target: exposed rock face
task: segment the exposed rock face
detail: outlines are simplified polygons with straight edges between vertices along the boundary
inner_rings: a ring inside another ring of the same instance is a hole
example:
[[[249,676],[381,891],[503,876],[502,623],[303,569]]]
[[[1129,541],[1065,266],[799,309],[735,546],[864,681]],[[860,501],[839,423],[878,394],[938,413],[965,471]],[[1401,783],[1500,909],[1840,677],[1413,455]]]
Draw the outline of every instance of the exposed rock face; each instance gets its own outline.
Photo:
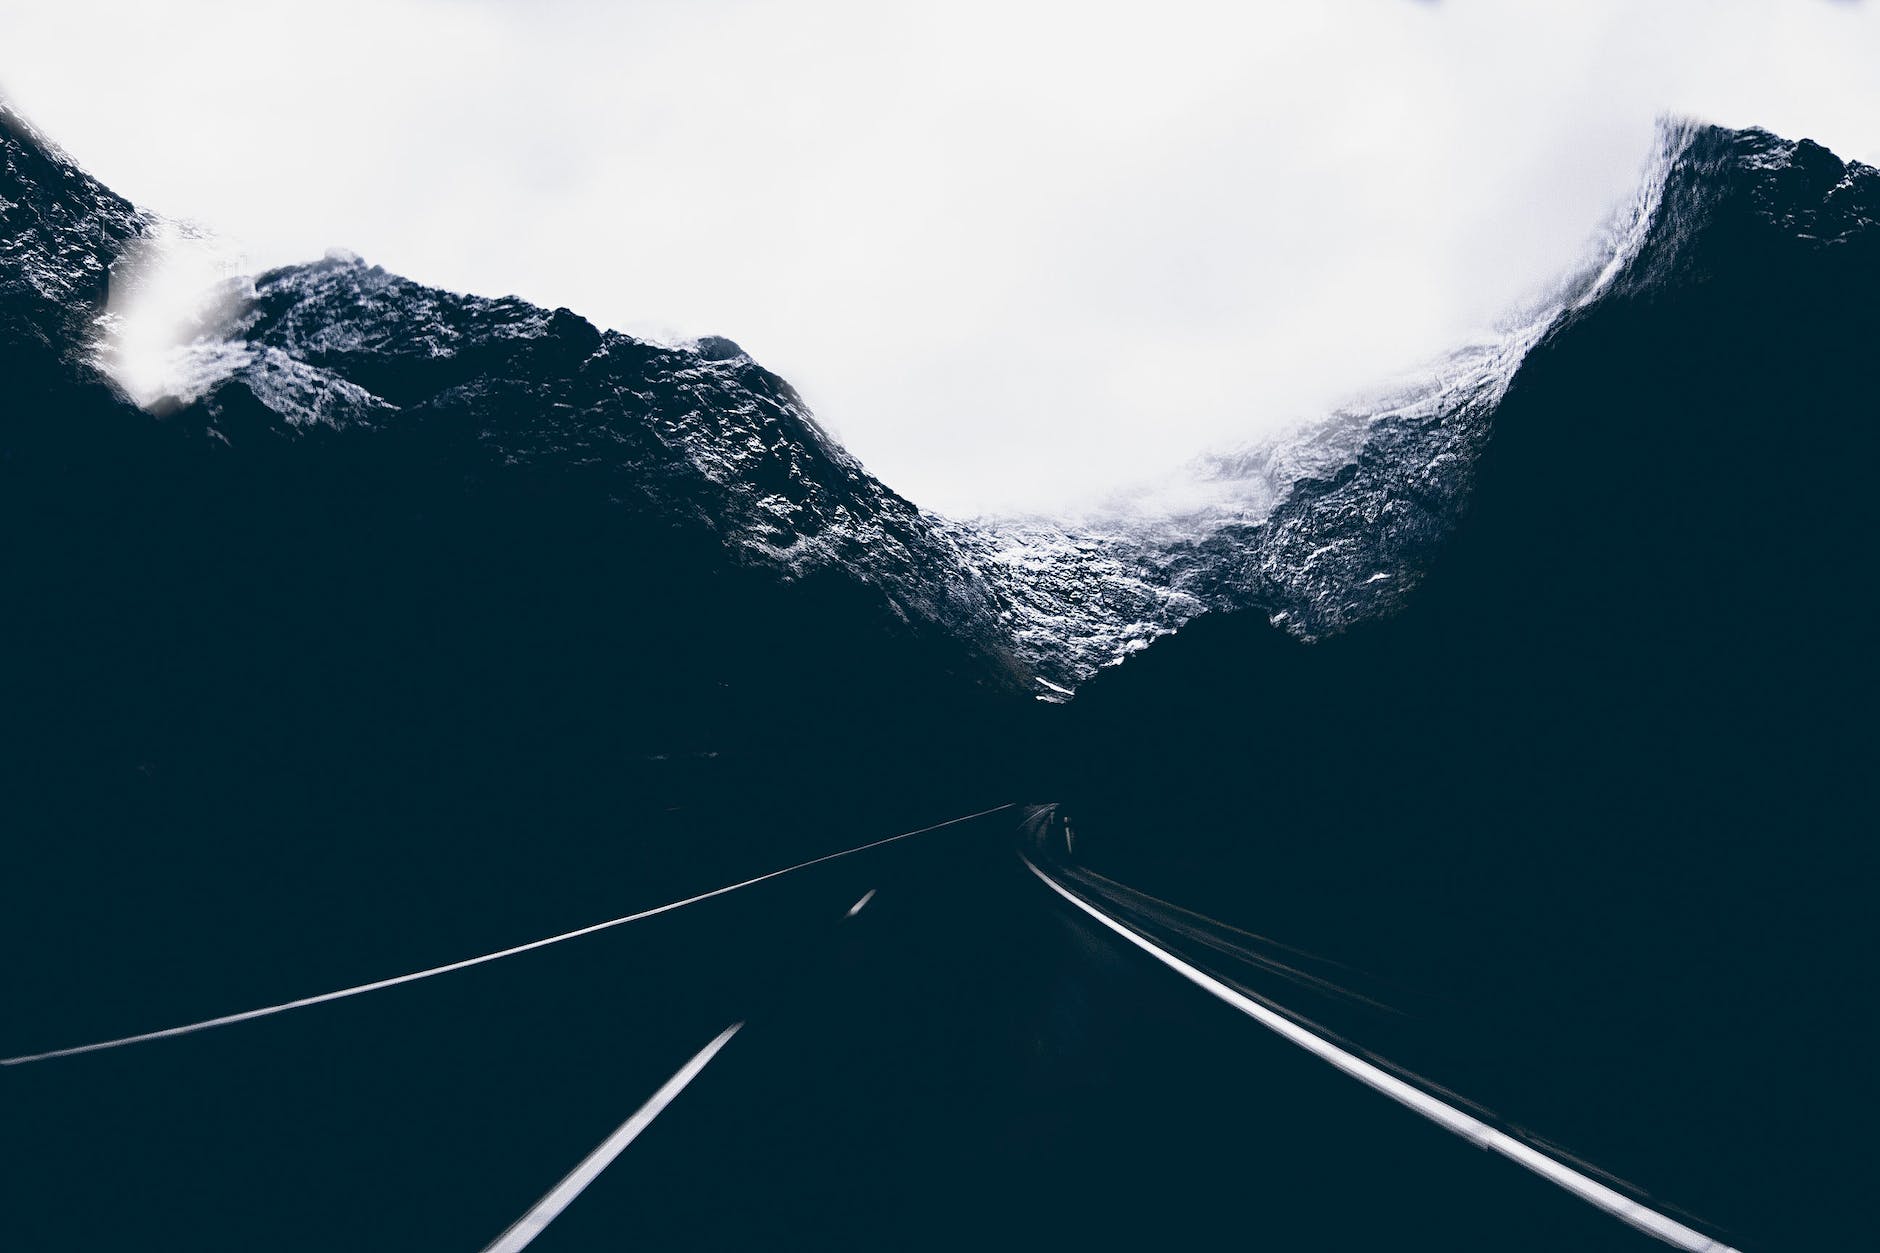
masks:
[[[1873,703],[1880,684],[1868,603],[1880,410],[1867,361],[1880,334],[1880,174],[1763,132],[1681,130],[1631,246],[1551,319],[1507,381],[1466,405],[1380,417],[1353,467],[1298,484],[1243,550],[1278,557],[1269,605],[1311,607],[1316,624],[1365,611],[1359,575],[1407,559],[1420,585],[1396,607],[1308,645],[1254,613],[1209,615],[1088,683],[1066,713],[1060,794],[1078,818],[1078,853],[1121,881],[1449,1000],[1426,1018],[1429,1066],[1389,1057],[1723,1231],[1732,1248],[1832,1248],[1868,1221],[1857,1202],[1797,1203],[1837,1191],[1865,1128],[1830,1114],[1859,1083],[1865,1026],[1847,1013],[1847,989],[1871,977]],[[1321,584],[1315,571],[1356,555]],[[1743,1086],[1750,1074],[1794,1080]]]
[[[28,358],[40,362],[84,353],[90,322],[105,297],[111,262],[148,227],[148,219],[85,173],[0,102],[0,337],[0,345],[17,371]]]
[[[346,856],[425,840],[441,856],[468,838],[553,829],[563,851],[606,847],[624,827],[711,830],[715,849],[758,839],[826,848],[834,827],[934,821],[1002,793],[998,746],[960,732],[1032,713],[990,593],[931,519],[868,475],[817,426],[791,388],[722,338],[668,348],[600,331],[571,312],[430,290],[344,255],[236,281],[188,316],[193,338],[155,340],[158,390],[113,385],[137,313],[118,315],[111,297],[163,290],[150,256],[172,226],[113,197],[11,115],[0,116],[0,503],[0,576],[10,599],[0,622],[0,704],[32,733],[0,759],[10,818],[44,850],[69,848],[61,833],[136,832],[140,847],[245,847],[262,812],[272,841],[331,868],[342,891]],[[815,779],[845,799],[839,807],[773,803]],[[171,874],[155,852],[139,873]]]
[[[1494,336],[1459,349],[1432,367],[1426,377],[1349,406],[1276,440],[1197,458],[1183,482],[1162,488],[1171,500],[1203,502],[1171,508],[1150,492],[1066,528],[1038,520],[987,520],[970,527],[966,543],[1011,607],[1021,659],[1062,693],[1203,612],[1257,612],[1304,640],[1320,638],[1401,608],[1468,505],[1474,472],[1499,405],[1527,354],[1558,326],[1638,273],[1645,243],[1681,232],[1681,221],[1719,201],[1727,172],[1763,161],[1787,169],[1765,134],[1667,123],[1635,200],[1614,217],[1582,266],[1503,322]],[[1694,154],[1720,145],[1727,151],[1703,164]]]
[[[873,477],[824,433],[792,388],[723,338],[667,347],[599,330],[568,310],[440,292],[341,254],[241,283],[178,356],[176,391],[151,407],[181,429],[237,447],[319,431],[356,440],[396,431],[400,444],[428,445],[472,480],[514,472],[559,475],[622,508],[714,535],[732,560],[791,580],[827,576],[869,587],[909,630],[964,642],[980,660],[984,680],[1054,700],[1200,613],[1254,611],[1310,640],[1399,609],[1468,505],[1475,467],[1510,382],[1531,348],[1592,305],[1694,280],[1707,236],[1762,225],[1805,247],[1831,250],[1871,225],[1873,172],[1807,142],[1679,124],[1669,127],[1638,197],[1588,263],[1487,340],[1453,353],[1421,381],[1340,411],[1279,440],[1197,459],[1181,482],[1153,487],[1071,525],[1041,518],[945,519],[919,510]],[[151,221],[91,180],[15,120],[2,119],[7,166],[0,190],[0,292],[9,303],[8,329],[71,361],[82,356],[113,265]]]
[[[508,468],[579,475],[581,490],[718,535],[729,553],[792,579],[837,572],[879,589],[911,627],[970,639],[994,673],[1010,674],[991,599],[932,520],[876,480],[819,427],[794,389],[724,338],[669,348],[598,329],[566,309],[545,310],[512,298],[486,299],[429,289],[347,256],[263,274],[229,319],[198,341],[227,371],[196,399],[209,430],[231,442],[259,429],[285,435],[308,426],[375,429],[393,425],[474,453],[485,474]]]
[[[1508,387],[1534,347],[1605,302],[1641,298],[1707,279],[1705,265],[1752,266],[1773,244],[1816,252],[1846,248],[1872,229],[1880,201],[1873,168],[1844,162],[1811,141],[1785,141],[1763,131],[1668,123],[1636,198],[1612,223],[1586,265],[1505,323],[1499,336],[1455,352],[1418,384],[1346,409],[1283,440],[1198,459],[1176,497],[1208,499],[1204,506],[1172,511],[1147,503],[1098,514],[1069,529],[1038,520],[995,520],[960,528],[961,542],[1005,601],[1020,659],[1061,693],[1202,612],[1257,611],[1299,638],[1315,640],[1402,608],[1469,505],[1475,470]]]

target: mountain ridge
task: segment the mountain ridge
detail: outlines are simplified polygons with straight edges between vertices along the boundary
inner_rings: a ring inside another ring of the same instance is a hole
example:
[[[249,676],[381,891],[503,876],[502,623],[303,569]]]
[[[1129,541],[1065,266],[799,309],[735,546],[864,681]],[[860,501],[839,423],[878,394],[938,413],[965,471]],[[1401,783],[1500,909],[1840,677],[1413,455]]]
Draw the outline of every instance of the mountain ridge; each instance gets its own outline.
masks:
[[[1678,149],[1638,250],[1537,339],[1492,410],[1458,523],[1421,561],[1417,590],[1396,608],[1308,644],[1256,614],[1211,614],[1089,683],[1069,712],[1052,791],[1075,817],[1079,858],[1131,886],[1429,994],[1427,1080],[1462,1089],[1492,1111],[1717,1229],[1734,1248],[1828,1248],[1859,1228],[1861,1117],[1848,1116],[1864,1034],[1857,1007],[1872,953],[1871,706],[1879,687],[1866,585],[1880,416],[1866,359],[1880,330],[1880,173],[1764,132],[1694,128]]]
[[[791,580],[825,575],[869,586],[908,630],[960,640],[979,660],[980,681],[1055,701],[1201,613],[1257,612],[1308,640],[1399,609],[1467,507],[1474,471],[1499,401],[1529,350],[1588,303],[1676,281],[1678,236],[1698,200],[1748,170],[1750,194],[1776,204],[1796,179],[1864,177],[1813,143],[1667,121],[1635,202],[1621,210],[1587,260],[1488,338],[1439,361],[1425,380],[1336,412],[1278,440],[1197,458],[1179,495],[1200,495],[1199,506],[1129,502],[1072,524],[1033,518],[950,519],[918,508],[882,483],[828,436],[790,385],[720,337],[669,347],[598,329],[569,310],[434,290],[346,255],[270,271],[235,289],[179,351],[184,390],[150,406],[164,418],[227,444],[316,425],[343,432],[417,423],[458,444],[467,477],[518,471],[579,475],[585,489],[714,534],[732,558]],[[153,219],[113,197],[40,141],[39,176],[70,188],[99,220],[96,246],[79,250],[71,276],[41,283],[65,296],[63,335],[74,337],[73,304],[99,303],[114,265]],[[25,233],[12,246],[67,257],[81,206],[54,248]],[[1710,154],[1701,176],[1685,157],[1695,146]],[[1833,228],[1837,192],[1815,216]]]

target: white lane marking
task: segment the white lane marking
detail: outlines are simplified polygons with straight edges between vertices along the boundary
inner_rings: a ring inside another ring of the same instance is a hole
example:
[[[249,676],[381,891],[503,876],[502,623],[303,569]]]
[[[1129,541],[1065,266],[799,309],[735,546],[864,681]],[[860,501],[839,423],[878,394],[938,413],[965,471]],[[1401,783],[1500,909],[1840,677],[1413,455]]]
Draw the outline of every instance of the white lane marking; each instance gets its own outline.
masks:
[[[1291,1042],[1379,1092],[1481,1147],[1498,1153],[1650,1235],[1692,1253],[1739,1253],[1732,1248],[1650,1209],[1329,1042],[1148,940],[1069,892],[1020,853],[1027,867],[1047,886],[1088,915],[1179,974]]]
[[[649,1126],[745,1024],[738,1022],[728,1027],[689,1060],[637,1110],[532,1207],[484,1249],[483,1253],[514,1253],[525,1248],[593,1182],[644,1129]]]
[[[359,985],[183,1025],[83,1045],[0,1059],[0,1066],[19,1065],[184,1035],[372,992],[484,964],[643,920],[834,860],[999,812],[1013,806],[1004,805],[810,860],[688,898],[497,951]]]
[[[846,913],[845,918],[853,918],[863,910],[875,896],[877,889],[870,889],[854,903]]]

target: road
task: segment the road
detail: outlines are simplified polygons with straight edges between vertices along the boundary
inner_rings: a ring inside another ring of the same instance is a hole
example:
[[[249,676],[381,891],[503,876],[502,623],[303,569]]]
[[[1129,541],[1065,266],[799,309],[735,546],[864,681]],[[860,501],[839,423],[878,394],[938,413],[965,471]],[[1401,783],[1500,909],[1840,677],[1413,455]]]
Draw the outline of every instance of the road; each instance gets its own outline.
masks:
[[[1151,948],[1207,949],[1206,966],[1283,1012],[1306,1006],[1314,1040],[1342,1041],[1336,1005],[1363,1005],[1368,990],[1311,959],[1208,930],[1049,860],[1051,812],[1012,807],[633,921],[429,977],[194,1033],[0,1068],[9,1155],[0,1247],[23,1249],[781,1249],[1018,1247],[1530,1250],[1670,1248],[1563,1185],[1437,1120],[1197,982]],[[1588,1169],[1558,1168],[1630,1204]],[[69,1044],[30,1038],[18,1053]]]

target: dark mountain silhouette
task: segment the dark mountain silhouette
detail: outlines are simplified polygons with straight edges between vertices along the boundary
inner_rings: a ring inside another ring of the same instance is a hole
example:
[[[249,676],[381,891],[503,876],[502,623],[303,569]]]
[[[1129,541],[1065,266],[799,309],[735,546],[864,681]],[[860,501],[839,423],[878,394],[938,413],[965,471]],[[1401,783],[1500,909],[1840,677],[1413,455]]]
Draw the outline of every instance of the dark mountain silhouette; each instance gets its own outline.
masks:
[[[366,974],[609,915],[612,905],[682,883],[704,887],[839,843],[993,804],[1016,789],[1010,762],[982,729],[1016,728],[1034,712],[983,597],[920,514],[824,437],[787,385],[722,339],[672,350],[601,332],[566,311],[436,292],[344,258],[264,274],[224,312],[201,389],[139,410],[98,369],[94,326],[112,283],[136,282],[136,247],[153,221],[101,187],[12,115],[0,115],[0,340],[6,363],[0,442],[4,584],[5,821],[28,894],[5,911],[23,935],[74,935],[70,962],[21,972],[23,1004],[55,1019],[67,997],[182,1013],[194,959],[241,935],[259,971],[332,966]],[[71,994],[71,973],[139,969],[124,941],[137,935],[167,987]]]
[[[1474,1059],[1428,1077],[1470,1076],[1469,1095],[1697,1214],[1736,1219],[1731,1235],[1751,1248],[1830,1247],[1860,1193],[1862,1006],[1872,976],[1873,636],[1868,581],[1877,426],[1870,346],[1880,339],[1880,174],[1808,142],[1702,127],[1685,138],[1640,249],[1595,299],[1562,315],[1525,360],[1493,414],[1466,514],[1399,612],[1307,647],[1254,614],[1204,618],[1091,684],[1069,710],[1062,789],[1081,818],[1079,851],[1121,879],[1449,998],[1452,1039],[1477,1039]],[[1302,485],[1286,509],[1341,488],[1334,479]]]

